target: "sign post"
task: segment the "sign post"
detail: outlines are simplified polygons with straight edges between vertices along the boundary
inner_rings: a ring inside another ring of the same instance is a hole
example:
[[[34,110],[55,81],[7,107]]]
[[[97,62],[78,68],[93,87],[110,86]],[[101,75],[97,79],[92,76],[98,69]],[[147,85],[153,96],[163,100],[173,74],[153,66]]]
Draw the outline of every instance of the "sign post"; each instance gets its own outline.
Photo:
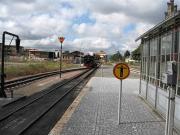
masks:
[[[102,55],[100,56],[101,60],[101,77],[103,77],[103,56]]]
[[[65,38],[63,37],[58,37],[60,43],[61,43],[60,56],[59,54],[60,58],[60,77],[61,79],[61,75],[62,65],[62,43],[64,42]]]
[[[120,80],[120,89],[119,94],[118,107],[118,126],[120,124],[121,118],[121,110],[122,106],[121,108],[122,100],[122,80]]]
[[[120,86],[119,93],[118,108],[118,125],[120,124],[121,120],[121,115],[122,109],[121,111],[122,105],[122,82],[123,84],[122,80],[127,78],[129,76],[130,70],[128,65],[124,63],[119,63],[115,65],[113,71],[114,76],[118,79],[120,80]]]

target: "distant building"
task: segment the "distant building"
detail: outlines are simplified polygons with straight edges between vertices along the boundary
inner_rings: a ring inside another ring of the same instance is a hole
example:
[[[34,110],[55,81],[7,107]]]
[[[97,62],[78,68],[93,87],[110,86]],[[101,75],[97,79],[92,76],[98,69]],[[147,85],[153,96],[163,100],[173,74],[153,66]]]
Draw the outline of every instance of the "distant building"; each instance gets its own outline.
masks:
[[[62,61],[66,63],[73,63],[74,62],[74,58],[73,53],[72,55],[69,51],[65,51],[64,53],[63,51],[62,57]]]
[[[107,54],[103,51],[101,51],[96,53],[95,54],[95,55],[101,58],[102,62],[107,62],[108,60]]]
[[[55,56],[55,52],[41,51],[37,49],[25,49],[25,55],[28,59],[35,60],[47,60],[54,59]]]
[[[17,54],[16,46],[14,45],[5,45],[4,52],[6,56],[20,56],[24,54],[24,47],[20,46],[19,51]],[[2,43],[0,43],[0,52],[1,54],[1,49]]]
[[[20,61],[24,59],[24,47],[20,46],[19,48],[19,52],[17,54],[16,46],[14,45],[5,45],[4,52],[5,62],[6,60],[11,61]],[[2,50],[1,49],[1,45],[2,45],[0,42],[0,55]]]
[[[17,47],[12,45],[8,46],[6,44],[5,49],[5,57],[9,59],[14,59],[14,58],[18,59],[22,59],[37,60],[56,60],[60,59],[60,55],[61,57],[59,50],[51,51],[43,51],[36,49],[31,48],[27,49],[24,49],[24,47],[20,46],[19,51],[19,53],[17,53],[16,48]],[[79,64],[81,60],[82,63],[82,58],[84,55],[84,53],[79,51],[74,51],[72,52],[66,51],[62,53],[62,61],[66,63],[70,63]],[[0,52],[1,50],[1,42],[0,44]]]
[[[84,55],[84,53],[79,51],[74,51],[70,53],[72,54],[74,58],[72,59],[74,59],[73,62],[75,64],[83,63],[82,62],[82,58]]]
[[[125,62],[130,63],[132,62],[133,64],[135,61],[135,59],[134,61],[130,55],[129,57],[125,58]]]
[[[84,53],[79,51],[69,52],[70,51],[66,51],[62,53],[62,61],[66,63],[70,63],[79,64],[81,60],[82,63],[82,58],[84,55]],[[57,50],[55,50],[55,58],[59,59],[60,57],[60,52]]]

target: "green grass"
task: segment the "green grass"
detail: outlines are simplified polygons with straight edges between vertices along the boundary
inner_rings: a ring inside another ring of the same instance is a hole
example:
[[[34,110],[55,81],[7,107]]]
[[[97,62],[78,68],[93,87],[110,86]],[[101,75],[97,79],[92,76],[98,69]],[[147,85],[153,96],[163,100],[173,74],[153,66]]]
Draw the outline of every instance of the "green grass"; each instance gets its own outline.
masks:
[[[18,64],[16,64],[5,66],[5,71],[7,78],[5,79],[10,79],[22,76],[30,75],[40,73],[46,72],[50,71],[59,70],[59,62],[47,61],[43,62],[29,62]],[[78,67],[78,65],[72,64],[67,64],[63,63],[62,65],[62,69],[66,69],[71,68]]]

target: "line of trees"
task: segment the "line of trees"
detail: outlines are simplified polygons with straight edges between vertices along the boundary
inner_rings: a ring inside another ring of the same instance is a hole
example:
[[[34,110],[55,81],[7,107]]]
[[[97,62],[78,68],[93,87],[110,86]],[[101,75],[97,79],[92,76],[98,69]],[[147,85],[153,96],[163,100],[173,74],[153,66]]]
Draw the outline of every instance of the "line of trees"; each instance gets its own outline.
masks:
[[[134,50],[133,50],[131,54],[132,58],[132,59],[140,61],[138,60],[141,60],[141,45],[140,45]]]
[[[127,52],[126,50],[123,56],[118,50],[115,54],[111,55],[110,60],[115,62],[118,61],[124,61],[126,57],[127,58],[130,57],[131,53],[130,55],[130,51],[127,50]]]
[[[128,50],[125,51],[124,55],[123,55],[118,51],[114,54],[110,56],[110,60],[114,62],[120,61],[124,61],[126,59],[124,58],[129,58],[131,56],[132,59],[135,60],[139,60],[137,61],[141,60],[141,48],[140,50],[141,46],[140,44],[137,48],[130,53],[130,51]]]

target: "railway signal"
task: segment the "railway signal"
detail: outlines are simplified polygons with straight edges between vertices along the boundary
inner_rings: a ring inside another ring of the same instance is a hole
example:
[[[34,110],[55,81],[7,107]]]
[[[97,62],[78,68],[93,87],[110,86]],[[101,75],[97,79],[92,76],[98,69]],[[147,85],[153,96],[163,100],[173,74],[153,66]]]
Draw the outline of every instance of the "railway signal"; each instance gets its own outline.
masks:
[[[119,63],[115,65],[113,69],[113,73],[116,78],[120,80],[120,86],[119,93],[118,108],[118,124],[120,124],[121,118],[121,106],[122,100],[121,102],[122,96],[122,80],[126,79],[129,75],[130,74],[130,70],[128,65],[124,63]]]
[[[60,56],[60,77],[61,79],[61,75],[62,65],[62,43],[64,42],[65,38],[66,37],[58,37],[59,42],[61,43]]]

